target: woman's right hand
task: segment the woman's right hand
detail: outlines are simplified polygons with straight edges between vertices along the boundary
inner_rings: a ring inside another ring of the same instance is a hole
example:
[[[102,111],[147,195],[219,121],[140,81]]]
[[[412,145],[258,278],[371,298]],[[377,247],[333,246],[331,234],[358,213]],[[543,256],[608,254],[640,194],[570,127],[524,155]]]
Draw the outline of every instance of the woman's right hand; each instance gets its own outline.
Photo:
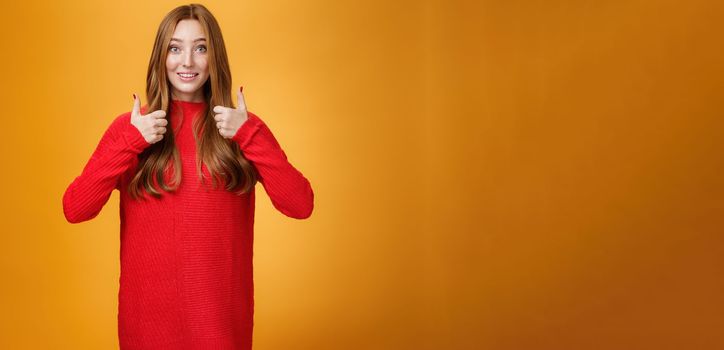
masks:
[[[148,144],[153,144],[160,141],[163,137],[163,135],[166,131],[166,126],[168,122],[165,118],[166,112],[162,110],[157,110],[151,113],[145,115],[141,115],[140,110],[140,99],[135,93],[133,94],[134,100],[133,110],[132,108],[130,123],[138,129]]]

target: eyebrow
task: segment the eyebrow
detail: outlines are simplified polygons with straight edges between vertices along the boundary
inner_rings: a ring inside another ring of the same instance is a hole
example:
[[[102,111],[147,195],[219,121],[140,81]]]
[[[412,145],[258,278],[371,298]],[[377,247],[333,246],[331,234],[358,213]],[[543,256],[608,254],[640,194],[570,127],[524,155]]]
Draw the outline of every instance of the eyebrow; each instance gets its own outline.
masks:
[[[171,41],[184,42],[181,39],[175,38],[171,38]],[[204,41],[207,39],[203,38],[198,38],[193,41],[193,42]]]

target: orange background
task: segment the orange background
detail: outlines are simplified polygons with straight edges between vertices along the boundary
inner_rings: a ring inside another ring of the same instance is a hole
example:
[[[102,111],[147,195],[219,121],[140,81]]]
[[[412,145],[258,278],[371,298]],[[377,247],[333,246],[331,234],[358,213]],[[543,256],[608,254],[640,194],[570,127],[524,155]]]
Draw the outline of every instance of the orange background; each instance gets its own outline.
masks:
[[[291,220],[275,210],[258,186],[255,250],[256,311],[254,349],[711,349],[724,347],[724,246],[723,127],[721,102],[724,91],[723,4],[713,1],[312,1],[205,1],[220,22],[229,53],[235,87],[243,84],[248,108],[267,122],[292,162],[310,180],[315,191],[315,213],[306,221]],[[112,118],[132,108],[132,92],[143,93],[152,40],[160,20],[178,1],[46,2],[32,0],[5,4],[2,100],[3,114],[0,253],[0,349],[117,349],[116,321],[119,256],[117,192],[96,219],[76,225],[65,222],[61,200],[66,187],[82,169]]]

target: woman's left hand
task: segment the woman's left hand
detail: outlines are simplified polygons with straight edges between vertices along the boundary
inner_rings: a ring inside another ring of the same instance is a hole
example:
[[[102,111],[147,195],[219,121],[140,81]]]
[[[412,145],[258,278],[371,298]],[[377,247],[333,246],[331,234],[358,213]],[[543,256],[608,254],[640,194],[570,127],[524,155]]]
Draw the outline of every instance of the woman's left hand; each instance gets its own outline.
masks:
[[[242,92],[243,87],[237,92],[238,104],[238,108],[231,108],[223,106],[215,106],[212,111],[217,114],[214,117],[219,133],[225,138],[229,139],[233,137],[248,118],[248,116],[244,99]]]

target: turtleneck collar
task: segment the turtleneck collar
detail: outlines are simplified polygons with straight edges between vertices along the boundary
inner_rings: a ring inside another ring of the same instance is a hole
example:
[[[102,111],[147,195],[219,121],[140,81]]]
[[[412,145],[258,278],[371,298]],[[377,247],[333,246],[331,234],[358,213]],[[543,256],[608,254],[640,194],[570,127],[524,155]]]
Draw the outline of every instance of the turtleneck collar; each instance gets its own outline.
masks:
[[[194,120],[202,115],[201,113],[206,107],[207,103],[206,101],[198,102],[193,102],[171,99],[171,116],[169,120],[173,123],[180,123],[180,125],[186,125],[187,127],[191,125],[190,121]],[[184,120],[188,119],[188,122],[184,121]],[[174,126],[175,128],[180,126]]]

